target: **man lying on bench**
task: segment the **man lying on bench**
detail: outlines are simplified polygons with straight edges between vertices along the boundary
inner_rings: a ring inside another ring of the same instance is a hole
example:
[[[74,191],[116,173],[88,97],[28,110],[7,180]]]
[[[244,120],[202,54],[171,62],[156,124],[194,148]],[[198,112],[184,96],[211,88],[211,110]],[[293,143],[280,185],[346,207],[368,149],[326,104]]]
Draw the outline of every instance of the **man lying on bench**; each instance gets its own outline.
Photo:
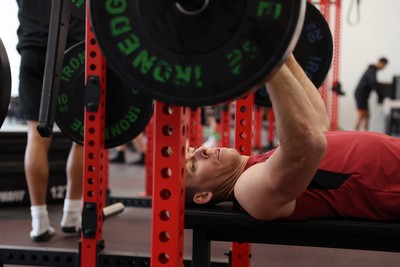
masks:
[[[286,61],[266,82],[267,90],[272,102],[276,120],[276,129],[279,140],[279,147],[264,154],[251,156],[242,156],[233,148],[190,148],[187,154],[186,165],[186,204],[213,204],[225,201],[233,201],[235,205],[253,217],[260,220],[295,220],[330,217],[382,220],[400,219],[400,140],[386,135],[372,132],[338,131],[329,132],[329,120],[321,96],[291,54]]]

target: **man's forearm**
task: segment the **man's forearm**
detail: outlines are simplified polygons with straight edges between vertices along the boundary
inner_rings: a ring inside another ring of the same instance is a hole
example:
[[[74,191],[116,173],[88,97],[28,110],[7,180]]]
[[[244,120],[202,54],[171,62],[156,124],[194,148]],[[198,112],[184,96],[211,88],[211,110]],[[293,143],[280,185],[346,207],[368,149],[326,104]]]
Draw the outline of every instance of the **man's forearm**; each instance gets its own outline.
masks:
[[[268,92],[272,101],[276,120],[277,135],[279,136],[280,146],[283,150],[289,149],[291,154],[297,151],[302,147],[304,147],[304,143],[310,142],[310,146],[315,136],[313,135],[318,135],[322,130],[320,126],[319,118],[316,113],[311,101],[299,82],[285,63],[267,82]]]
[[[285,63],[299,82],[302,86],[308,97],[316,113],[319,122],[323,131],[329,130],[330,125],[328,116],[325,105],[322,98],[320,94],[311,81],[306,75],[301,67],[296,60],[292,53],[288,58]]]
[[[279,205],[288,203],[294,200],[307,186],[311,180],[326,150],[326,139],[314,108],[309,98],[305,92],[302,86],[285,63],[267,82],[267,89],[272,102],[276,121],[276,125],[277,135],[279,139],[279,146],[272,156],[267,162],[268,168],[264,171],[269,171],[274,177],[272,183],[276,189],[275,193],[279,196]]]

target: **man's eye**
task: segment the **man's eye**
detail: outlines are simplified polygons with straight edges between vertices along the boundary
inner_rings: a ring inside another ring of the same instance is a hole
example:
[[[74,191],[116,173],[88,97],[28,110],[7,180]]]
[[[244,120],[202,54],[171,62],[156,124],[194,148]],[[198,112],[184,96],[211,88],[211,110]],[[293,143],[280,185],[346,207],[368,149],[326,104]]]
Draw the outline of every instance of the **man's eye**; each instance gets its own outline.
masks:
[[[194,171],[195,169],[195,163],[193,161],[191,165],[191,170]]]
[[[193,152],[197,149],[193,147],[188,147],[187,149],[187,153],[195,153]]]

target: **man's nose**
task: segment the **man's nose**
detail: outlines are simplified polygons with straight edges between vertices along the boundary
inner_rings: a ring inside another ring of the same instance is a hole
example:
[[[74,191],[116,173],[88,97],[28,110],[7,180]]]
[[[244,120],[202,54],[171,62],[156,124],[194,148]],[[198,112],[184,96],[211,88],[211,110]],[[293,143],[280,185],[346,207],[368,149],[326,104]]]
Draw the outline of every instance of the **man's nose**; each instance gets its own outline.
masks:
[[[195,158],[208,158],[207,149],[204,147],[200,147],[196,149],[194,153]]]

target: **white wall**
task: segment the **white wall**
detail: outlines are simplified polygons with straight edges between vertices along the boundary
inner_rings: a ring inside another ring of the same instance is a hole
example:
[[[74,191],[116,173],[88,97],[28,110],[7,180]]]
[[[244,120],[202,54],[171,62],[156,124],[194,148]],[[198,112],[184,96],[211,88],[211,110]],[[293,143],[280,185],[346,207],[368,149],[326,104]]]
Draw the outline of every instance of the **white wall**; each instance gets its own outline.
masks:
[[[340,107],[339,124],[342,129],[353,129],[353,125],[356,118],[356,110],[353,93],[359,79],[368,64],[375,62],[380,56],[387,56],[390,62],[387,68],[378,74],[378,79],[391,82],[393,75],[400,75],[400,0],[361,0],[361,6],[360,11],[361,15],[359,24],[352,26],[345,21],[349,10],[350,3],[357,0],[342,0],[342,27],[340,63],[340,79],[346,93],[346,97],[340,97]],[[12,69],[13,81],[13,95],[18,95],[18,74],[19,56],[15,48],[17,40],[16,31],[18,25],[17,14],[17,5],[15,0],[0,0],[0,36],[5,44],[9,56]],[[373,94],[370,101],[372,115],[371,122],[371,130],[378,131],[383,131],[383,118],[382,107],[376,104],[376,95]],[[353,9],[352,18],[356,14]]]
[[[353,129],[356,116],[356,108],[354,98],[354,90],[363,72],[369,64],[376,62],[379,57],[386,56],[389,60],[389,64],[385,69],[378,73],[378,80],[391,82],[394,75],[400,75],[400,0],[361,0],[360,13],[361,15],[359,24],[352,26],[346,22],[347,15],[351,2],[357,0],[342,0],[342,33],[340,75],[343,87],[346,92],[346,96],[340,98],[340,126],[345,129]],[[371,125],[370,130],[377,131],[383,131],[384,127],[382,106],[376,104],[376,95],[374,92],[370,99],[371,115]],[[354,9],[351,17],[355,16]]]

